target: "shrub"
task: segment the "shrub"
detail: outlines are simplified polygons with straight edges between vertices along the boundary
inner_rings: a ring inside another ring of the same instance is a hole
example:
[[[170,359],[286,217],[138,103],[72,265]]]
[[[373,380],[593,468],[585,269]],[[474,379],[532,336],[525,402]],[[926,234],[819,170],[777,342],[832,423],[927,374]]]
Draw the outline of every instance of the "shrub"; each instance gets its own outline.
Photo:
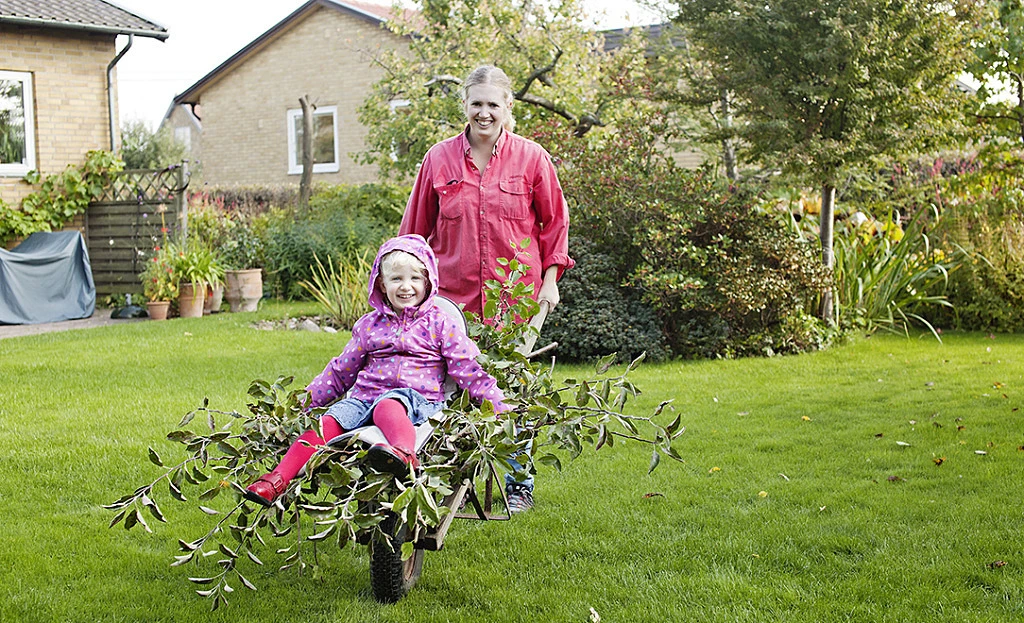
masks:
[[[680,173],[691,177],[687,198],[650,212],[648,229],[640,234],[637,248],[642,260],[634,275],[634,283],[643,289],[645,299],[657,310],[666,326],[673,352],[683,356],[734,356],[800,352],[823,347],[827,334],[825,327],[811,316],[820,292],[830,283],[813,244],[795,238],[773,218],[757,210],[757,196],[749,189],[725,189],[704,172]]]
[[[312,197],[308,211],[277,211],[271,214],[268,230],[265,266],[271,288],[276,294],[290,298],[304,297],[306,293],[299,283],[313,279],[313,266],[318,258],[324,262],[330,257],[335,264],[352,262],[368,248],[374,252],[382,242],[396,234],[409,191],[392,186],[370,184],[361,186],[339,186],[322,189]]]
[[[559,284],[561,303],[548,318],[542,332],[541,343],[558,342],[558,356],[561,361],[586,361],[617,352],[619,361],[631,360],[646,351],[648,360],[663,360],[670,354],[657,315],[641,299],[638,290],[623,287],[618,277],[619,269],[610,255],[595,250],[595,245],[580,236],[571,241],[570,251],[577,263],[573,269],[565,273]]]
[[[324,267],[318,257],[314,257],[316,264],[311,281],[301,281],[299,285],[305,289],[320,305],[331,319],[336,327],[350,330],[361,316],[370,310],[367,295],[367,276],[370,272],[372,259],[369,249],[364,249],[363,254],[356,257],[355,262],[341,262],[336,267],[332,260],[328,257],[328,268]]]
[[[129,121],[122,128],[122,139],[121,156],[126,169],[159,169],[185,161],[189,154],[186,146],[175,139],[170,129],[165,127],[152,132],[144,121]],[[193,168],[194,174],[197,169]]]
[[[1021,180],[1020,154],[1004,154],[1005,159],[989,160],[982,170],[940,181],[935,191],[943,212],[943,219],[936,233],[946,246],[958,245],[967,251],[969,260],[963,262],[960,269],[951,275],[947,293],[954,310],[938,310],[931,318],[932,322],[965,330],[1016,331],[1024,329],[1024,184]]]

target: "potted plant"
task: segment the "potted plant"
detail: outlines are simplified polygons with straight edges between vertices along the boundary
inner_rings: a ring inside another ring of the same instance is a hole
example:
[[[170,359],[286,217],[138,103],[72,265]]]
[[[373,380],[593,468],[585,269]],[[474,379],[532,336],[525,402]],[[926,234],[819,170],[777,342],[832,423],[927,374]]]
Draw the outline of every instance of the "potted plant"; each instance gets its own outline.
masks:
[[[262,240],[254,229],[251,220],[240,216],[232,217],[226,216],[226,226],[229,233],[220,249],[226,269],[225,274],[225,298],[229,304],[231,312],[254,312],[263,294],[261,269],[263,248]]]
[[[211,249],[197,242],[191,242],[184,245],[171,245],[170,262],[178,284],[179,313],[181,317],[202,317],[206,290],[208,286],[223,283],[224,269]]]
[[[156,247],[156,254],[147,261],[145,268],[140,276],[143,287],[143,293],[147,300],[146,307],[150,318],[157,320],[166,320],[171,300],[175,299],[178,294],[177,280],[170,262],[169,254],[166,247]]]

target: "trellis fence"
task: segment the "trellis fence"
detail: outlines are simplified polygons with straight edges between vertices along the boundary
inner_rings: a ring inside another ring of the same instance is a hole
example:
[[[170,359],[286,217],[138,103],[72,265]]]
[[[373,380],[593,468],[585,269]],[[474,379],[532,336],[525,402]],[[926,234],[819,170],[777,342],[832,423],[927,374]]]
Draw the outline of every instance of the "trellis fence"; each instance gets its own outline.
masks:
[[[189,178],[184,166],[173,166],[159,170],[128,170],[119,174],[100,199],[88,207],[85,220],[85,235],[98,297],[116,294],[140,293],[142,289],[139,276],[155,248],[166,239],[182,237],[187,233],[187,189]]]

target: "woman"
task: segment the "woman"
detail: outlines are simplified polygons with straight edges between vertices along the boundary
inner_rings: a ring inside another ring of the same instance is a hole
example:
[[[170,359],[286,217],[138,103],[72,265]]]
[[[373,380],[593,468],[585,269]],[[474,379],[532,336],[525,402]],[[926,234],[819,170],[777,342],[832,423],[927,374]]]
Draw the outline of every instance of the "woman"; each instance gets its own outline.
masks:
[[[498,257],[512,257],[511,243],[531,239],[523,263],[531,267],[521,281],[534,285],[537,302],[548,301],[551,310],[559,303],[558,277],[575,263],[568,254],[568,211],[550,155],[539,145],[513,133],[511,81],[501,69],[490,65],[479,67],[469,74],[463,86],[464,110],[468,123],[463,133],[435,144],[426,154],[419,171],[400,228],[400,234],[419,234],[425,238],[437,256],[441,293],[464,306],[465,310],[482,316],[484,283],[488,280],[504,281],[495,271]],[[533,478],[519,480],[506,474],[506,491],[512,514],[533,507]],[[521,467],[512,462],[513,470]]]
[[[553,309],[559,302],[557,279],[575,263],[568,255],[568,212],[550,155],[540,145],[513,133],[511,81],[500,68],[483,65],[468,75],[463,90],[467,128],[458,135],[435,144],[424,157],[400,227],[400,234],[418,234],[426,238],[438,258],[442,294],[463,305],[465,310],[482,315],[484,282],[491,279],[502,281],[495,271],[498,257],[512,257],[510,244],[530,237],[529,256],[523,262],[531,267],[522,281],[533,284],[537,301],[547,301]]]

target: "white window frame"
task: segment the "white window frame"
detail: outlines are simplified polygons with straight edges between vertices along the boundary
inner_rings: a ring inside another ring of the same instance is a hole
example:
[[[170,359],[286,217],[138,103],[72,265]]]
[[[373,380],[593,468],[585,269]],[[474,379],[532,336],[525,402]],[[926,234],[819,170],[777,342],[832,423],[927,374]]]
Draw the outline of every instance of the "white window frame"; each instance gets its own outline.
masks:
[[[398,113],[399,110],[410,106],[411,102],[407,99],[394,99],[389,101],[389,107],[391,115],[393,116]],[[399,147],[396,141],[392,141],[392,148],[390,153],[390,157],[393,162],[397,162],[399,157]]]
[[[25,135],[25,160],[20,163],[0,163],[0,176],[22,177],[36,168],[35,122],[34,105],[34,94],[32,73],[0,70],[0,79],[10,81],[20,81],[22,85],[22,90],[24,105]]]
[[[287,114],[288,152],[288,175],[301,175],[303,167],[297,154],[298,148],[297,135],[295,128],[296,121],[302,119],[302,108],[298,109],[288,109]],[[334,173],[340,171],[337,106],[318,106],[314,112],[314,117],[324,115],[331,115],[332,119],[334,151],[333,155],[334,161],[327,163],[315,163],[313,167],[313,173]]]

